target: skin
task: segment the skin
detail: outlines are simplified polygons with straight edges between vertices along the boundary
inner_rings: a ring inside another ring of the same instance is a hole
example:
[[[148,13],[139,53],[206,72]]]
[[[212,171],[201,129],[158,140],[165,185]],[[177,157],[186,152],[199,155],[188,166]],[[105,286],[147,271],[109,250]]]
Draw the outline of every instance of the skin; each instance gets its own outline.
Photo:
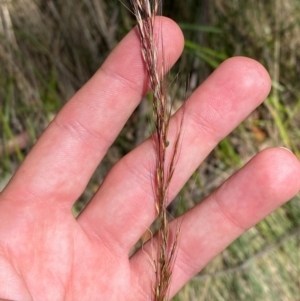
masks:
[[[155,164],[155,151],[151,140],[146,141],[121,160],[114,166],[89,204],[76,220],[73,216],[71,210],[73,204],[83,191],[97,166],[148,88],[147,79],[140,53],[137,32],[133,31],[125,37],[90,81],[68,102],[38,141],[8,185],[0,195],[0,298],[15,300],[151,300],[153,272],[145,254],[149,249],[149,244],[129,258],[130,249],[149,226],[155,218],[152,175]],[[194,275],[241,234],[294,196],[300,190],[300,162],[290,151],[282,148],[273,148],[262,151],[202,202],[183,216],[181,234],[170,293],[170,298]],[[248,58],[236,57],[224,62],[191,96],[186,103],[184,124],[180,155],[170,190],[170,200],[174,197],[192,173],[221,139],[227,135],[265,99],[270,90],[270,79],[265,69],[257,62]],[[164,41],[164,52],[171,65],[176,61],[183,48],[183,36],[176,24],[171,20],[162,18],[159,25]],[[180,111],[172,119],[170,127],[170,142],[175,134],[181,118]],[[171,229],[175,231],[178,223],[174,222]]]

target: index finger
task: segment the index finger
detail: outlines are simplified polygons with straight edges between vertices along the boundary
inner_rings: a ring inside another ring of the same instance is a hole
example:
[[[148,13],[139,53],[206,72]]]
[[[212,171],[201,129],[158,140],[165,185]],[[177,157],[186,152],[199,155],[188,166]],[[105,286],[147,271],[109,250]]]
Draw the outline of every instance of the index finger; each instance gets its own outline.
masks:
[[[148,81],[141,56],[139,47],[140,41],[134,29],[122,41],[91,80],[70,100],[56,117],[38,141],[7,187],[2,193],[3,198],[15,202],[26,202],[33,199],[42,204],[45,199],[49,205],[60,200],[69,209],[85,188],[93,172],[118,134],[148,88]],[[171,65],[176,61],[182,51],[183,43],[183,36],[178,26],[168,18],[159,18],[155,28],[164,42],[164,53]]]

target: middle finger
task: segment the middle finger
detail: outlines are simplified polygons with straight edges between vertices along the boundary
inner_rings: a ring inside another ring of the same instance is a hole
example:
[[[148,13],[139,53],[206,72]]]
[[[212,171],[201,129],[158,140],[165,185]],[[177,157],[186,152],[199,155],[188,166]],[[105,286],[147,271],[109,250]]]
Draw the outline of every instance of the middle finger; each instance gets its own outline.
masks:
[[[263,101],[269,92],[270,88],[270,79],[265,69],[259,63],[247,58],[237,57],[226,61],[195,91],[185,104],[183,134],[180,144],[180,152],[174,176],[169,189],[169,201],[175,196],[193,172],[221,139],[227,135]],[[117,245],[128,251],[148,228],[155,218],[156,214],[154,202],[153,176],[156,162],[155,149],[153,142],[149,139],[117,163],[107,176],[100,189],[87,207],[77,219],[87,233],[91,235],[101,236],[109,244]],[[176,135],[182,112],[180,110],[172,119],[170,126],[169,141]]]

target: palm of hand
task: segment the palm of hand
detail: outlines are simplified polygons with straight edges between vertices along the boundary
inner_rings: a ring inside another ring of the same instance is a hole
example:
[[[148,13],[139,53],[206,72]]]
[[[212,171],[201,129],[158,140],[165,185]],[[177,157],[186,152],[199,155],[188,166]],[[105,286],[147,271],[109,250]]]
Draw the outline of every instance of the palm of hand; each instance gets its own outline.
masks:
[[[0,195],[0,298],[22,300],[151,300],[153,271],[144,252],[150,252],[150,244],[129,259],[130,249],[155,218],[152,183],[149,169],[154,163],[154,153],[151,141],[147,141],[116,164],[88,206],[76,220],[71,213],[72,205],[81,194],[94,170],[147,89],[145,83],[146,79],[137,36],[132,31],[121,43],[94,77],[76,94],[55,119],[37,143],[7,187]],[[300,163],[291,153],[283,149],[269,149],[259,154],[200,204],[185,214],[170,293],[170,297],[217,254],[246,230],[297,193],[300,187]],[[216,71],[187,101],[182,148],[173,181],[170,188],[170,200],[175,195],[190,175],[217,143],[245,118],[268,94],[270,87],[269,77],[263,68],[251,59],[235,58],[225,62]],[[176,60],[182,47],[182,36],[175,24],[169,20],[163,19],[164,50],[172,62]],[[172,118],[170,128],[170,139],[176,132],[180,112]]]
[[[62,300],[134,300],[138,292],[133,287],[135,276],[131,272],[127,254],[115,248],[109,248],[106,243],[102,241],[100,237],[89,237],[82,229],[74,219],[71,213],[66,210],[54,214],[50,207],[45,212],[41,212],[39,217],[29,222],[15,224],[6,232],[11,242],[5,246],[1,245],[0,258],[1,273],[7,282],[7,286],[1,286],[0,292],[11,296],[16,300]],[[5,254],[9,254],[9,259]]]

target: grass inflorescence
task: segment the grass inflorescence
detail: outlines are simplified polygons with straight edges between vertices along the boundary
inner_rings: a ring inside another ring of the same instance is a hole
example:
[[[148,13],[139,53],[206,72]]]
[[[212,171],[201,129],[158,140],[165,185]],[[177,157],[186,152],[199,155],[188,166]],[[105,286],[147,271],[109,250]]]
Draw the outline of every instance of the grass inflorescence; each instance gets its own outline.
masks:
[[[156,281],[154,289],[155,301],[163,301],[167,300],[172,275],[172,271],[177,249],[180,226],[172,240],[170,237],[169,221],[167,208],[168,202],[168,189],[174,173],[177,159],[180,136],[180,130],[171,146],[168,137],[168,132],[172,106],[170,103],[165,73],[165,62],[163,57],[161,65],[158,62],[158,47],[154,32],[155,19],[158,12],[160,10],[161,2],[157,0],[131,0],[133,10],[137,20],[140,40],[141,42],[141,52],[147,71],[153,96],[153,115],[155,130],[154,136],[157,155],[155,185],[155,206],[158,217],[158,249],[156,258],[153,259],[156,276]],[[170,160],[167,160],[167,152],[170,152]]]

